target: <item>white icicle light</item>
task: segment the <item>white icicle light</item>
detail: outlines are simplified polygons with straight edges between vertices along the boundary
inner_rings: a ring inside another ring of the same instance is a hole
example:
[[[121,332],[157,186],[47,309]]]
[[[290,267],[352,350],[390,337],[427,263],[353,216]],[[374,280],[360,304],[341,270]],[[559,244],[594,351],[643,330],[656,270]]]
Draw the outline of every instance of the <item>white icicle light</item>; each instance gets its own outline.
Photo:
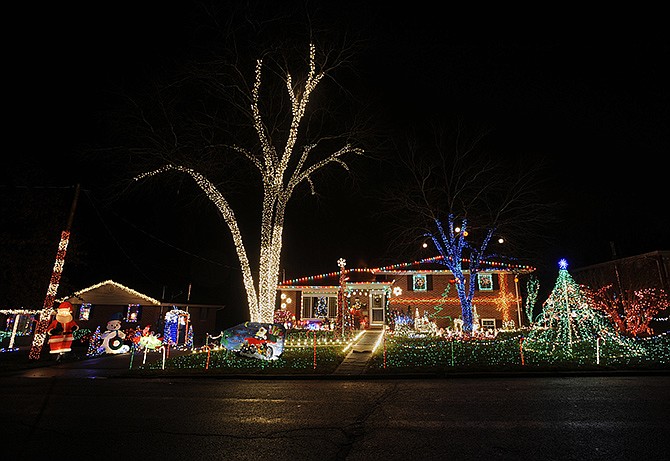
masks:
[[[170,170],[176,170],[190,175],[218,209],[230,229],[240,264],[249,307],[251,322],[273,323],[279,275],[286,206],[296,187],[302,182],[306,182],[314,194],[314,186],[311,180],[311,175],[328,164],[337,163],[348,169],[341,157],[346,154],[363,154],[363,150],[348,144],[333,153],[311,165],[307,165],[307,160],[316,145],[308,145],[296,150],[296,144],[300,127],[311,95],[325,74],[316,71],[315,58],[316,51],[314,45],[310,44],[309,72],[301,92],[294,88],[291,75],[286,75],[286,83],[291,103],[292,118],[285,146],[279,156],[271,142],[263,121],[260,109],[260,91],[262,79],[262,60],[258,60],[255,69],[255,79],[252,91],[251,111],[255,130],[261,145],[261,151],[258,155],[239,146],[233,146],[234,150],[247,158],[259,171],[262,179],[263,195],[260,234],[260,246],[258,280],[255,286],[243,240],[234,212],[220,191],[206,178],[192,169],[176,165],[169,165],[137,177],[139,179]],[[300,152],[295,169],[287,171],[292,156]]]

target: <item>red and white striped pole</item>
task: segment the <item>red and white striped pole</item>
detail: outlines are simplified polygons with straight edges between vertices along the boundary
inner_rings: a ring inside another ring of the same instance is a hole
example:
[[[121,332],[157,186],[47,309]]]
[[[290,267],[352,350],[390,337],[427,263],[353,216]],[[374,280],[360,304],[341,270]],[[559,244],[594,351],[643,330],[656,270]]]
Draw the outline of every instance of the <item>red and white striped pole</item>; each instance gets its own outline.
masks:
[[[66,230],[62,231],[55,262],[47,293],[34,335],[32,346],[28,358],[34,360],[39,359],[46,336],[46,331],[48,327],[51,316],[53,305],[60,281],[64,263],[67,248],[70,236],[70,230],[81,186],[77,183],[75,194],[67,224]]]

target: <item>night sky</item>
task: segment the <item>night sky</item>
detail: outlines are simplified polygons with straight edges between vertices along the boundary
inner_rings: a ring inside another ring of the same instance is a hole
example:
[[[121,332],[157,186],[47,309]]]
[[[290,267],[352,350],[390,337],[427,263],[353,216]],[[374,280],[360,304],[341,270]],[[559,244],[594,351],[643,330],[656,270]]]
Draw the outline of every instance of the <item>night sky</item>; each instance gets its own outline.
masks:
[[[533,264],[548,274],[545,284],[553,284],[558,259],[566,257],[574,268],[612,260],[612,241],[618,258],[668,248],[667,171],[669,106],[668,31],[659,12],[562,10],[557,12],[436,10],[413,1],[413,9],[393,9],[388,2],[332,2],[328,10],[314,2],[258,2],[281,4],[282,12],[249,10],[247,17],[296,24],[308,9],[315,29],[364,40],[350,87],[354,98],[365,103],[387,132],[401,133],[406,128],[425,126],[431,119],[460,117],[471,124],[492,126],[491,145],[501,156],[538,157],[549,163],[552,174],[545,193],[549,199],[565,201],[570,212],[547,233],[551,241]],[[203,20],[201,2],[183,2],[178,6],[141,7],[117,2],[93,2],[80,7],[61,5],[13,13],[11,21],[21,25],[5,56],[6,90],[10,120],[4,158],[10,158],[1,186],[36,186],[60,201],[63,215],[68,213],[75,183],[83,186],[71,231],[85,261],[66,263],[64,276],[75,290],[109,278],[166,301],[183,302],[191,282],[193,303],[225,304],[234,312],[243,299],[231,240],[212,207],[204,200],[185,196],[189,187],[182,184],[169,191],[112,195],[103,164],[96,163],[93,149],[82,162],[82,146],[103,143],[100,115],[120,91],[131,91],[177,66],[187,56]],[[347,259],[348,267],[374,266],[397,261],[379,229],[383,224],[365,212],[376,207],[371,191],[377,183],[374,166],[361,166],[362,179],[353,189],[345,180],[318,201],[301,198],[289,209],[283,267],[287,278],[336,271],[339,257]],[[357,219],[340,220],[343,208]],[[7,226],[16,219],[6,214],[2,218]],[[115,139],[107,130],[104,140]]]

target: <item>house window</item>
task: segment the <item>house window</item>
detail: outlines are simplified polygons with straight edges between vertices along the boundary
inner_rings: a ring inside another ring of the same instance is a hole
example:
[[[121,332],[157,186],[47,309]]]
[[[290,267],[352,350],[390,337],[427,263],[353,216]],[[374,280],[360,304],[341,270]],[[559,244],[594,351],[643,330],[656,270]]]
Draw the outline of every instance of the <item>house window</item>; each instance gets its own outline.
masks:
[[[311,315],[311,297],[303,297],[301,305],[300,318],[305,318],[305,317],[309,318]]]
[[[427,278],[425,274],[414,274],[413,277],[413,290],[416,291],[426,291],[427,289]]]
[[[478,280],[478,286],[479,290],[484,291],[492,291],[493,289],[493,281],[492,274],[479,273],[477,278]]]
[[[337,316],[337,298],[335,297],[329,297],[328,300],[328,317],[332,318],[336,318]]]
[[[92,307],[90,303],[82,303],[79,309],[79,313],[78,320],[83,321],[88,321],[90,317],[90,314]]]
[[[302,308],[303,312],[307,318],[322,318],[324,317],[333,318],[337,317],[337,298],[334,296],[325,295],[321,296],[312,296],[304,297]]]
[[[139,304],[130,304],[129,303],[126,317],[126,321],[130,323],[134,323],[139,321],[141,317],[141,308]]]
[[[486,331],[490,330],[495,331],[496,327],[495,319],[483,319],[481,320],[482,330]]]

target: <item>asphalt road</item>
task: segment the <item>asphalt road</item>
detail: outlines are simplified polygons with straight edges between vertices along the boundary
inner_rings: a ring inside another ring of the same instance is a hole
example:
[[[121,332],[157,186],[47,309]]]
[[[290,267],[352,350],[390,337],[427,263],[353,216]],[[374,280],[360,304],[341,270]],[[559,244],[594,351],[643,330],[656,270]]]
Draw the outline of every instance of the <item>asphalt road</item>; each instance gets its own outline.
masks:
[[[591,460],[669,459],[667,436],[670,430],[670,375],[643,375],[502,377],[466,377],[431,379],[279,379],[68,377],[65,372],[43,377],[8,376],[0,377],[0,419],[3,423],[1,460],[30,460],[38,458],[116,460],[133,458],[155,460],[268,460],[273,459],[320,460]]]

